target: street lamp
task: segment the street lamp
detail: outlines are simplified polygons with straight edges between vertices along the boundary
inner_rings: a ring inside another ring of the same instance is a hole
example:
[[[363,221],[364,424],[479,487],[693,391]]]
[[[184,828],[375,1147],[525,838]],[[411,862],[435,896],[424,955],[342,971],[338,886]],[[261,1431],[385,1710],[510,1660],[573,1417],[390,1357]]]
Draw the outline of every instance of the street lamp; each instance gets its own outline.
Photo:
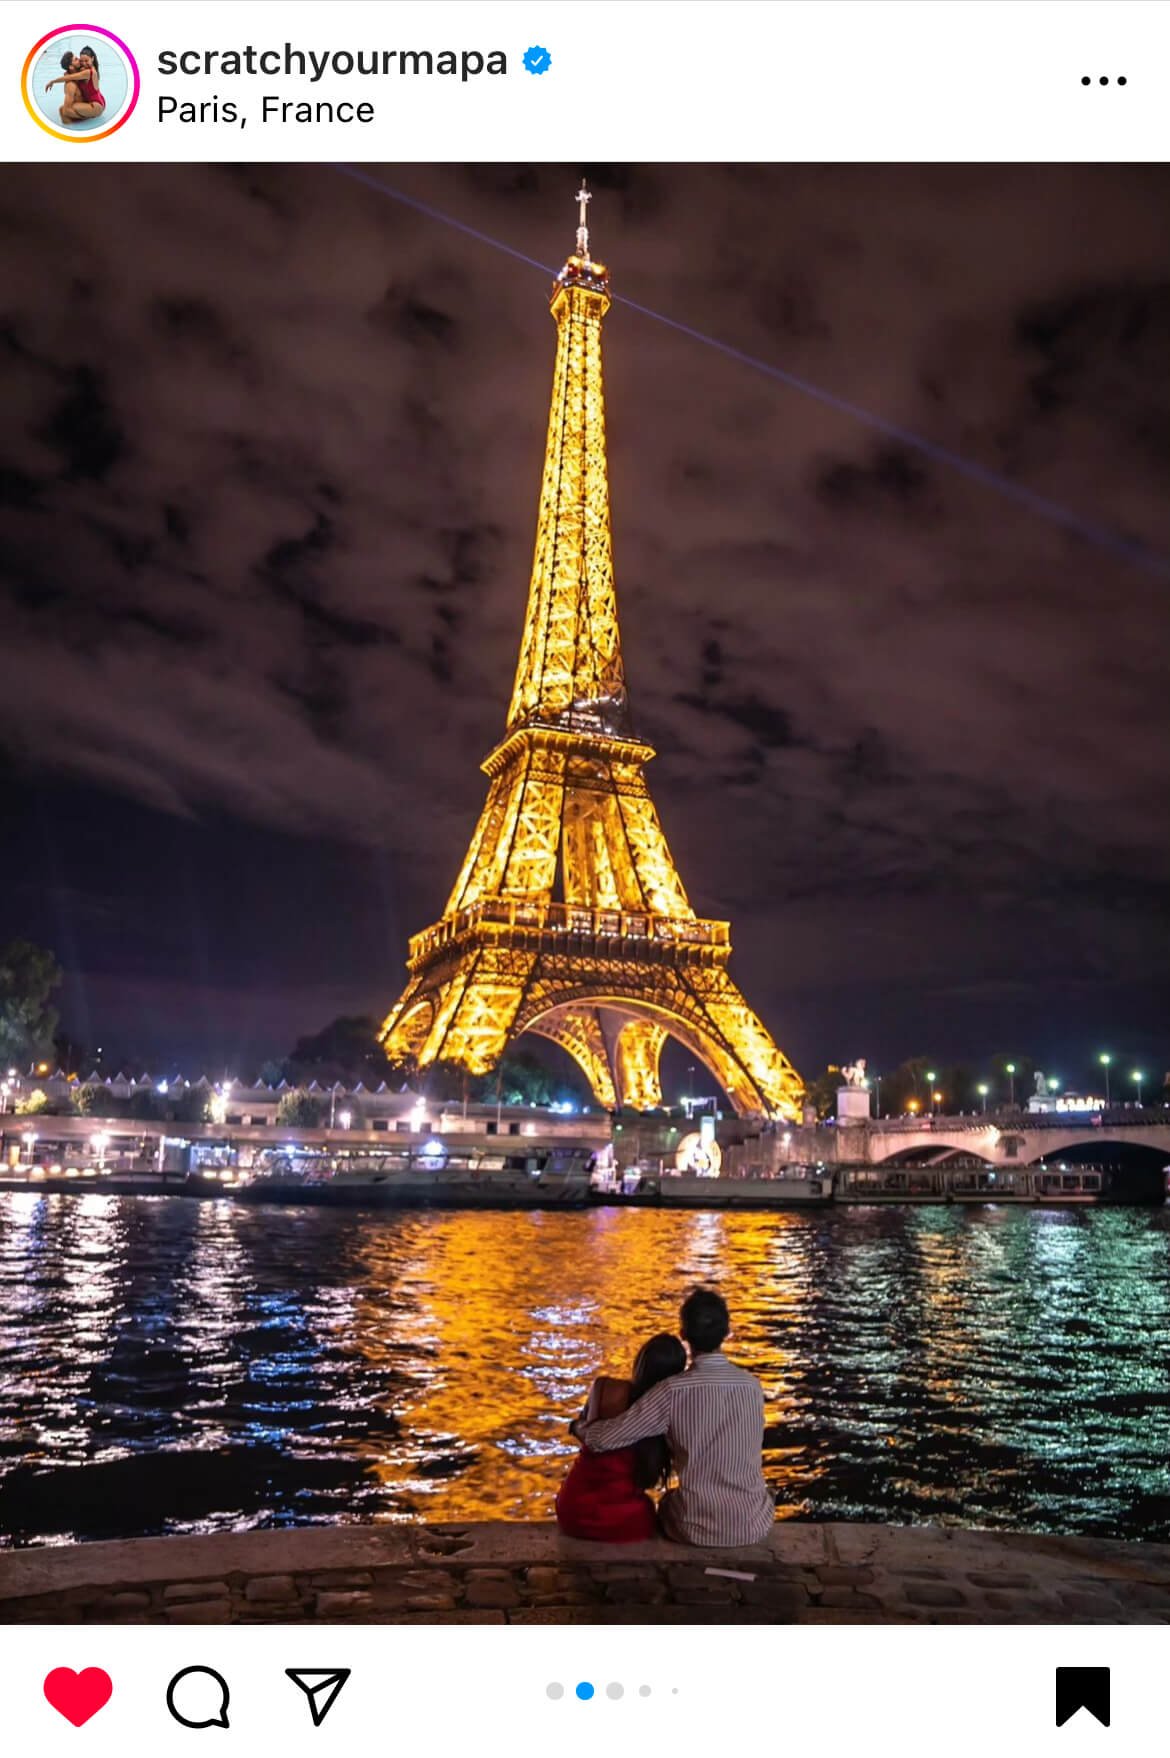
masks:
[[[1049,1077],[1047,1083],[1050,1094],[1055,1094],[1060,1090],[1061,1083],[1059,1077]]]
[[[881,1114],[880,1105],[880,1090],[882,1077],[878,1075],[873,1076],[875,1092],[875,1116],[880,1119]]]
[[[932,1091],[932,1113],[937,1114],[938,1105],[942,1103],[944,1095],[938,1091]]]
[[[1098,1058],[1105,1071],[1105,1093],[1106,1109],[1110,1104],[1110,1067],[1112,1059],[1110,1054],[1106,1053],[1102,1053]]]
[[[35,1133],[25,1133],[22,1138],[30,1166],[32,1165],[33,1159],[33,1150],[37,1141],[37,1137]]]
[[[980,1084],[977,1089],[982,1101],[982,1110],[985,1115],[987,1108],[987,1100],[989,1089],[988,1084]]]
[[[343,1109],[338,1115],[338,1121],[343,1130],[348,1130],[352,1122],[352,1112],[347,1109]]]
[[[933,1093],[933,1087],[936,1080],[937,1076],[935,1071],[926,1071],[925,1077],[931,1090],[932,1108],[933,1113],[934,1103],[937,1096]]]
[[[1008,1062],[1005,1066],[1005,1070],[1009,1077],[1009,1102],[1011,1107],[1014,1108],[1015,1101],[1014,1096],[1014,1078],[1017,1070],[1014,1062]]]
[[[1142,1091],[1144,1079],[1144,1074],[1140,1071],[1134,1071],[1132,1077],[1137,1089],[1137,1103],[1140,1109],[1142,1103]]]
[[[104,1132],[97,1132],[92,1139],[94,1147],[97,1153],[99,1170],[104,1170],[104,1161],[105,1151],[108,1144],[108,1135]]]

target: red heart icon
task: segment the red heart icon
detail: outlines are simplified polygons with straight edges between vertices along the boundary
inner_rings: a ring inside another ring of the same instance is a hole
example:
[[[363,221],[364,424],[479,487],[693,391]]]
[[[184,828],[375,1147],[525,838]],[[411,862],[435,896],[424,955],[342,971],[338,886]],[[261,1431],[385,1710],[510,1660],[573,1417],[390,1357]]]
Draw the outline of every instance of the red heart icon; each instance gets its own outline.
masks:
[[[52,1706],[76,1727],[80,1727],[105,1706],[112,1694],[112,1682],[108,1674],[100,1668],[90,1667],[78,1672],[66,1667],[57,1667],[45,1677],[43,1688],[45,1697]]]

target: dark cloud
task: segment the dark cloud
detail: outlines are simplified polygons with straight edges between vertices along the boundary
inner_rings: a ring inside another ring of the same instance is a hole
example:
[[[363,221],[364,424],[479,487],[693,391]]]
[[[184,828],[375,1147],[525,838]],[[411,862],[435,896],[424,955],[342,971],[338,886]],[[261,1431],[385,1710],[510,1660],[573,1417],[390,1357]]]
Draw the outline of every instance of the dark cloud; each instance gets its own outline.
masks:
[[[539,273],[324,167],[11,167],[0,195],[7,248],[0,318],[6,413],[0,440],[0,743],[5,748],[3,921],[56,942],[72,968],[70,998],[100,1032],[220,1057],[279,1049],[330,1011],[376,1011],[394,997],[406,936],[440,910],[483,797],[479,762],[502,729],[525,603],[554,338]],[[1049,1059],[1095,1038],[1157,1054],[1165,978],[1167,580],[849,414],[617,304],[607,322],[607,391],[618,585],[635,722],[659,750],[650,783],[695,906],[731,918],[744,986],[801,1065],[867,1049],[879,1062],[928,1042],[958,1055],[1025,1039]],[[1164,460],[1170,432],[1170,179],[1161,167],[765,167],[594,167],[593,237],[619,293],[953,452],[1130,544],[1170,550]],[[385,169],[384,180],[540,261],[558,262],[572,243],[574,167]]]

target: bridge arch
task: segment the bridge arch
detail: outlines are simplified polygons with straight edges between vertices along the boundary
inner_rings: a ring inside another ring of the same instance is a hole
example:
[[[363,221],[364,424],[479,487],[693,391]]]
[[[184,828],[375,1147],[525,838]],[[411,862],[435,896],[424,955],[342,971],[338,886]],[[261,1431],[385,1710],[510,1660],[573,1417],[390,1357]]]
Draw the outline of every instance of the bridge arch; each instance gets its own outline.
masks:
[[[889,1167],[900,1166],[995,1166],[1003,1163],[994,1153],[980,1152],[969,1144],[939,1140],[932,1140],[896,1150],[890,1154],[874,1160],[873,1163]]]

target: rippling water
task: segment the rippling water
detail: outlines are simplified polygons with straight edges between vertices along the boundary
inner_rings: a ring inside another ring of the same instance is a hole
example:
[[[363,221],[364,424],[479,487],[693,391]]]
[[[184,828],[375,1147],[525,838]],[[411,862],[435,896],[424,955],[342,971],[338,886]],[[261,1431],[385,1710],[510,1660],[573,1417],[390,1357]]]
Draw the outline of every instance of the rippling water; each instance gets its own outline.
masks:
[[[768,1399],[765,1466],[783,1512],[810,1517],[947,1521],[1170,1539],[1170,1213],[1162,1210],[870,1209],[766,1215],[639,1211],[362,1215],[139,1197],[0,1195],[0,1533],[18,1543],[315,1521],[545,1517],[572,1450],[565,1428],[598,1370],[622,1371],[645,1336],[673,1325],[679,1296],[698,1279],[719,1284],[734,1308],[733,1356],[762,1376]]]

